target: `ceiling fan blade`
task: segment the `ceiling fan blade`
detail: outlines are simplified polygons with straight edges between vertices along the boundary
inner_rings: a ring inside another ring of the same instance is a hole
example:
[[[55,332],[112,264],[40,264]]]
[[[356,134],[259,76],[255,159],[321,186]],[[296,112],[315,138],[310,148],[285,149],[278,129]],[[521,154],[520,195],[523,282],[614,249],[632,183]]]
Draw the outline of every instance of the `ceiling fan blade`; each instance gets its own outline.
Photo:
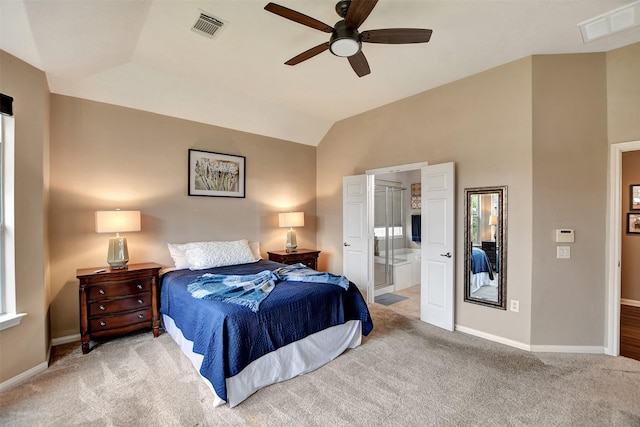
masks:
[[[427,29],[395,28],[397,29],[383,29],[364,31],[360,34],[361,41],[371,43],[397,44],[416,43],[424,43],[429,41],[433,30]]]
[[[352,29],[356,29],[364,22],[371,12],[375,6],[378,0],[352,0],[347,12],[345,19],[346,27]]]
[[[370,73],[370,68],[365,56],[362,51],[361,51],[356,54],[352,56],[348,57],[349,62],[356,73],[360,78]]]
[[[332,33],[334,28],[320,21],[301,13],[274,3],[268,3],[264,9],[275,14],[306,26],[328,33]]]
[[[325,42],[306,51],[285,62],[286,65],[295,65],[306,60],[311,58],[329,49],[329,42]]]

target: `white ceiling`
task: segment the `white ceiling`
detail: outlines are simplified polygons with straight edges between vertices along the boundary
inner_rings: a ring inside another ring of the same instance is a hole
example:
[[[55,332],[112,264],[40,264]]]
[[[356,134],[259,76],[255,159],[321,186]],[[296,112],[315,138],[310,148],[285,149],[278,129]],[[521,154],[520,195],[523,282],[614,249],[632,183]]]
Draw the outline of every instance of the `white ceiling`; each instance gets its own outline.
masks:
[[[328,40],[329,35],[265,11],[266,0],[195,1],[173,0],[0,0],[0,48],[45,72],[51,92],[113,104],[317,146],[334,122],[528,55],[606,51],[640,41],[640,27],[584,44],[576,24],[627,4],[631,0],[423,0],[419,1],[381,0],[359,30],[386,28],[431,28],[434,32],[430,43],[406,45],[362,44],[372,73],[358,79],[346,59],[333,56],[327,51],[292,68],[283,62],[310,48]],[[340,19],[334,9],[337,0],[275,0],[279,4],[315,18],[332,26]],[[229,23],[213,40],[191,31],[201,9]]]

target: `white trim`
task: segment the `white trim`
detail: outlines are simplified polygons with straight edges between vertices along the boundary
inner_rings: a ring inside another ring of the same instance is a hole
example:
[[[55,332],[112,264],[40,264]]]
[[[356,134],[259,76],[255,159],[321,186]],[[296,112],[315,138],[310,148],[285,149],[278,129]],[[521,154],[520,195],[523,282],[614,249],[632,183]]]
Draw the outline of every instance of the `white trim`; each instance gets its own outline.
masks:
[[[40,373],[44,371],[48,368],[48,362],[42,362],[34,367],[0,384],[0,392],[3,392],[19,384]]]
[[[27,313],[9,313],[5,314],[0,314],[0,331],[20,324],[23,317],[27,316]]]
[[[622,152],[640,150],[640,140],[621,143],[611,144],[609,158],[609,182],[607,200],[605,269],[606,287],[606,296],[605,345],[604,350],[605,354],[613,356],[619,355],[620,309],[620,271],[621,249],[621,210]]]
[[[80,333],[76,334],[55,338],[54,337],[51,341],[51,346],[55,346],[69,343],[77,341],[80,341],[81,337]]]
[[[623,305],[631,306],[636,307],[640,307],[640,301],[636,300],[627,299],[621,298],[620,303]]]
[[[419,162],[421,163],[406,164],[373,169],[369,169],[364,172],[368,175],[384,174],[388,173],[401,172],[419,170],[423,167],[428,166],[428,162]]]
[[[484,332],[480,331],[470,328],[464,326],[456,325],[454,330],[464,333],[495,342],[523,350],[527,351],[531,351],[531,346],[527,344],[502,337]]]
[[[530,347],[532,352],[545,353],[574,353],[597,354],[604,354],[604,346],[578,346],[556,345],[534,345]]]

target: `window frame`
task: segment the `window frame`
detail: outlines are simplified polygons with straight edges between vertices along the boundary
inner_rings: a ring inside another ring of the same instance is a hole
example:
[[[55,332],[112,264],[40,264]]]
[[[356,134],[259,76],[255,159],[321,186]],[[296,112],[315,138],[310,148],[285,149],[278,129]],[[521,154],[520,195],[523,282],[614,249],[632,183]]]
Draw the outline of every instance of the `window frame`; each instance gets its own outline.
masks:
[[[14,192],[15,169],[14,165],[15,141],[15,120],[13,116],[0,114],[0,331],[18,325],[27,313],[17,313],[15,269],[15,225]]]

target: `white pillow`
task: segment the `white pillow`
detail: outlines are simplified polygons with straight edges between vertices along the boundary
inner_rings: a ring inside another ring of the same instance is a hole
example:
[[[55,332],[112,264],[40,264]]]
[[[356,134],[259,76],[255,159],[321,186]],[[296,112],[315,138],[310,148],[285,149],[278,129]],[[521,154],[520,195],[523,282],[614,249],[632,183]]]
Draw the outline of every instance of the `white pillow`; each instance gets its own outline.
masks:
[[[256,261],[262,259],[260,251],[260,243],[258,242],[251,242],[250,240],[249,245],[249,246],[253,254]]]
[[[257,262],[246,239],[242,240],[223,242],[224,241],[214,242],[196,242],[183,245],[185,256],[191,270],[198,270],[216,267]]]
[[[184,253],[184,244],[174,244],[168,243],[167,245],[171,256],[173,260],[176,269],[189,269],[189,264]]]
[[[188,262],[185,254],[186,244],[174,244],[168,243],[167,245],[171,256],[174,262],[175,269],[186,269],[190,268],[189,262]],[[255,261],[263,259],[260,252],[260,242],[248,242],[251,251],[254,257]]]

